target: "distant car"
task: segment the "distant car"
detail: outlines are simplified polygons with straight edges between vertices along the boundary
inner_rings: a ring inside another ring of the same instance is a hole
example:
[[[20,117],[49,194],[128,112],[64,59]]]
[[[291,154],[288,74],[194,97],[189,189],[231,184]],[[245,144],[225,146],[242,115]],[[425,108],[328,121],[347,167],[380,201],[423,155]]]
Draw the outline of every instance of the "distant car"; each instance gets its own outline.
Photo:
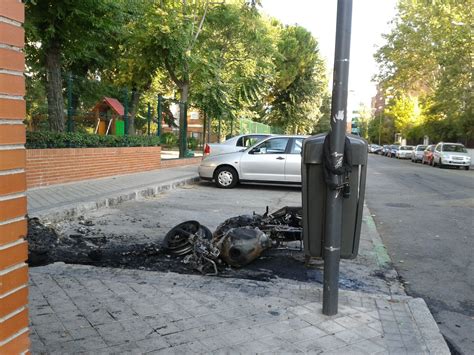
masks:
[[[393,158],[395,158],[398,150],[399,150],[400,146],[401,145],[394,144],[396,145],[390,145],[390,149],[388,155],[386,156]]]
[[[384,148],[381,146],[376,144],[373,144],[369,145],[369,152],[372,153],[377,154]]]
[[[441,142],[436,145],[433,154],[433,166],[439,166],[440,168],[444,166],[449,166],[464,167],[466,171],[470,169],[471,159],[466,149],[463,144],[457,143],[447,143]]]
[[[230,138],[225,141],[221,143],[209,143],[205,145],[203,155],[206,156],[211,156],[216,155],[236,152],[249,147],[270,136],[270,134],[244,134],[246,135],[241,135]]]
[[[419,161],[422,162],[423,158],[423,153],[427,146],[425,145],[417,145],[413,150],[411,158],[411,161],[415,163]]]
[[[198,169],[199,175],[203,180],[214,180],[217,187],[224,188],[233,188],[239,182],[282,183],[301,184],[301,154],[303,141],[307,136],[271,136],[245,150],[227,154],[223,154],[205,157],[202,161]]]
[[[413,151],[414,147],[412,146],[407,145],[403,145],[401,146],[400,146],[396,153],[396,158],[399,159],[410,159],[412,156]]]
[[[425,164],[432,165],[433,159],[433,154],[435,147],[435,145],[428,145],[424,151],[423,154],[422,160],[422,164]]]

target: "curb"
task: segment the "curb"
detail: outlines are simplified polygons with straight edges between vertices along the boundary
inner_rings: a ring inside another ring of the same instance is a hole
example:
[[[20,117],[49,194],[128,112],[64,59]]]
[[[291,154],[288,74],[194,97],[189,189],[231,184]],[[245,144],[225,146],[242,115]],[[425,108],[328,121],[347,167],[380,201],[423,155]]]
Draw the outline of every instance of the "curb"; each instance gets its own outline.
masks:
[[[58,207],[38,211],[34,211],[29,214],[29,218],[36,217],[43,221],[54,223],[67,219],[69,219],[88,211],[97,210],[103,208],[115,206],[124,202],[134,200],[138,200],[150,197],[154,197],[163,192],[175,189],[179,187],[194,184],[201,179],[197,176],[193,176],[191,177],[177,179],[155,185],[146,186],[136,189],[128,190],[121,193],[99,198],[93,201],[76,202]]]

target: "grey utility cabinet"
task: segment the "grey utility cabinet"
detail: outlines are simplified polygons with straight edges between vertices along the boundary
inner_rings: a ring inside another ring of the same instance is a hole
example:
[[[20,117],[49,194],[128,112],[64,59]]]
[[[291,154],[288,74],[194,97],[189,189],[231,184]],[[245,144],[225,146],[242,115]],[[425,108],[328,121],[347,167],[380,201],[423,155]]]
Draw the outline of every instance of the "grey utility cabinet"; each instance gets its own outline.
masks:
[[[309,257],[323,257],[326,201],[326,184],[324,180],[323,161],[323,145],[326,135],[326,133],[306,138],[303,144],[302,157],[302,177],[303,235],[305,255]],[[356,257],[358,252],[366,181],[368,146],[366,141],[358,136],[348,135],[351,143],[352,153],[352,170],[349,181],[351,193],[349,198],[343,198],[343,221],[341,247],[341,258],[350,259]]]

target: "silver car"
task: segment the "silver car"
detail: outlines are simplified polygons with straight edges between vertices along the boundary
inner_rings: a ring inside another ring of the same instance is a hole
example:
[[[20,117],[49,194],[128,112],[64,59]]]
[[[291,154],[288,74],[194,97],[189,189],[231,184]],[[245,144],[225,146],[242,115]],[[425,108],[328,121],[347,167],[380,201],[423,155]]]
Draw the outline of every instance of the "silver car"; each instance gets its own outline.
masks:
[[[464,167],[466,171],[470,169],[471,159],[466,149],[463,144],[457,143],[449,143],[441,142],[436,145],[433,154],[433,166],[438,166],[441,168],[444,166],[451,166]]]
[[[221,143],[209,143],[205,145],[204,150],[204,156],[209,156],[230,153],[240,151],[254,145],[259,142],[268,137],[272,134],[245,134],[230,138],[225,141]]]
[[[216,185],[221,188],[233,188],[239,182],[281,183],[301,184],[301,156],[302,144],[306,136],[271,136],[249,148],[237,152],[206,157],[202,161],[198,169],[200,177],[205,180],[214,180]]]
[[[413,149],[413,153],[411,157],[411,161],[415,163],[419,161],[422,162],[424,153],[424,150],[428,147],[425,145],[418,145]]]

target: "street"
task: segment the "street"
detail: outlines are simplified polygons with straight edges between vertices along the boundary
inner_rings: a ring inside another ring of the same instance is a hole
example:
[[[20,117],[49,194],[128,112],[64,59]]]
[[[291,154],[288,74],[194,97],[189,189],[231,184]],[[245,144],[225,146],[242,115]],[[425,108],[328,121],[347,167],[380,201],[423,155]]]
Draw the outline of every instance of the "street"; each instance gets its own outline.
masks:
[[[446,339],[459,351],[466,354],[474,354],[474,265],[473,261],[474,241],[474,173],[470,171],[433,168],[428,166],[371,154],[369,158],[366,200],[376,222],[377,228],[398,272],[404,281],[409,295],[424,298]]]

